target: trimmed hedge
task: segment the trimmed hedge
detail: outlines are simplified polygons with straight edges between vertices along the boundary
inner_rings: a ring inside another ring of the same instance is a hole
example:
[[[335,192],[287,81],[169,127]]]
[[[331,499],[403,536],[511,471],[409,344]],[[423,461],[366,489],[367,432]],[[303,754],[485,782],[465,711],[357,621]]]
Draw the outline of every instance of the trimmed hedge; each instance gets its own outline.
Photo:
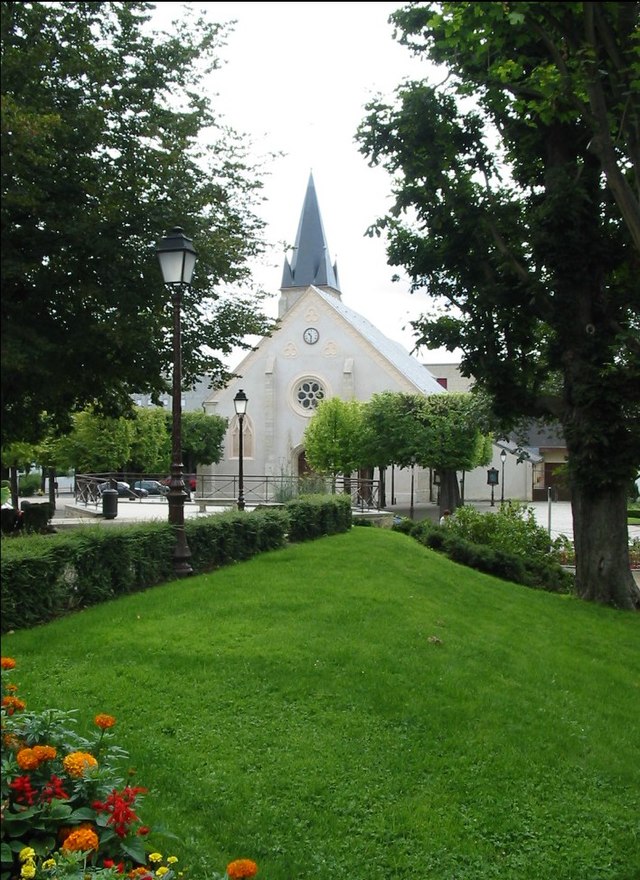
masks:
[[[80,609],[153,586],[173,579],[174,528],[168,523],[148,523],[106,528],[99,524],[70,532],[45,535],[36,534],[3,538],[1,572],[2,632],[32,627]],[[250,513],[232,512],[185,521],[185,530],[194,573],[201,573],[250,558],[259,553],[283,547],[287,541],[301,541],[350,530],[351,524],[350,499],[345,496],[306,496],[280,508],[261,508]]]
[[[431,549],[444,554],[451,560],[502,579],[531,587],[559,593],[571,593],[574,583],[574,577],[551,558],[525,557],[483,544],[475,543],[459,537],[451,533],[448,526],[441,526],[426,520],[414,523],[410,520],[402,520],[399,524],[394,524],[393,529],[409,535]]]

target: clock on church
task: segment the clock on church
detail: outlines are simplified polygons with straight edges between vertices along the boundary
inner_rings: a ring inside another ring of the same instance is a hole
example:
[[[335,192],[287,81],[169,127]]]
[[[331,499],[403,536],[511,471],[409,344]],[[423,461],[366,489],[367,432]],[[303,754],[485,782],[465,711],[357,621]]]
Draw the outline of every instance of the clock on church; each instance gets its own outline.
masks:
[[[311,344],[315,344],[319,338],[319,334],[318,330],[314,327],[309,327],[304,330],[303,334],[303,338],[306,343]]]

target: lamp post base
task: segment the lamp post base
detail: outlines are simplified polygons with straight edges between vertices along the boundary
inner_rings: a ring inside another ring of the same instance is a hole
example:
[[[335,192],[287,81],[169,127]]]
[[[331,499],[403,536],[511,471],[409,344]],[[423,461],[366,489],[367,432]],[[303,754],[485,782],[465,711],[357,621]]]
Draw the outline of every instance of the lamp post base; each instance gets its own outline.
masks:
[[[184,503],[185,497],[184,490],[178,486],[174,485],[173,479],[168,497],[169,509],[169,523],[173,526],[175,534],[175,544],[172,558],[175,577],[183,577],[191,574],[193,570],[190,563],[191,553],[187,542],[184,525]]]

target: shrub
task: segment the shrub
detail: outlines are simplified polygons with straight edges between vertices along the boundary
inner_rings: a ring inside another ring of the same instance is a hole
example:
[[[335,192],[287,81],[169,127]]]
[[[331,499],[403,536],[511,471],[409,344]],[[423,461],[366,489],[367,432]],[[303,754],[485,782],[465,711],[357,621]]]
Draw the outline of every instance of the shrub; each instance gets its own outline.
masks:
[[[574,582],[573,576],[567,572],[548,554],[544,556],[537,555],[527,556],[512,552],[506,548],[461,537],[452,526],[455,517],[450,517],[443,527],[426,519],[417,523],[402,521],[392,527],[407,534],[431,549],[443,553],[453,561],[497,577],[527,586],[544,589],[555,592],[570,592]],[[480,538],[491,534],[491,529],[484,520],[494,519],[494,514],[484,514],[473,511],[476,516],[467,517],[471,527],[467,531]],[[465,523],[467,519],[464,513],[461,518]],[[459,508],[465,511],[469,508]]]
[[[86,737],[77,734],[75,712],[50,709],[40,712],[28,712],[24,701],[17,696],[17,687],[6,680],[16,665],[14,658],[2,657],[2,799],[3,809],[1,857],[3,878],[85,880],[128,876],[140,880],[170,879],[185,875],[175,867],[178,860],[172,855],[165,859],[159,851],[158,833],[144,824],[138,813],[147,788],[131,784],[131,768],[124,768],[129,755],[114,743],[113,730],[117,719],[102,712],[94,716],[95,729]],[[224,875],[228,879],[253,877],[257,872],[257,865],[247,858],[230,862]],[[210,880],[221,880],[222,875],[214,874]]]
[[[452,533],[467,540],[497,548],[511,554],[528,558],[535,557],[544,558],[548,555],[550,543],[547,531],[537,523],[533,509],[516,501],[499,507],[495,513],[483,513],[470,506],[464,506],[457,509],[446,524]]]
[[[18,492],[21,497],[31,497],[40,491],[41,487],[41,476],[37,473],[31,473],[19,476]]]

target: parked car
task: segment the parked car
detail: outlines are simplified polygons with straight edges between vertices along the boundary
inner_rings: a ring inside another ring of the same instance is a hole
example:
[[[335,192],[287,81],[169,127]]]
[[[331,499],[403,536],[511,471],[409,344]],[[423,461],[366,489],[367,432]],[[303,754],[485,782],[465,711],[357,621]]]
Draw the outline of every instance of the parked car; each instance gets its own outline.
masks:
[[[139,480],[134,482],[132,488],[134,491],[141,490],[145,490],[148,495],[158,495],[167,496],[170,487],[157,480]]]
[[[130,485],[123,481],[117,481],[116,488],[120,498],[136,499],[148,496],[148,492],[145,488],[132,489]],[[105,489],[114,488],[109,480],[98,485],[98,492],[101,496]]]
[[[183,479],[184,485],[188,492],[195,492],[196,488],[196,475],[184,474]],[[169,486],[171,478],[170,476],[161,481],[165,486]]]

